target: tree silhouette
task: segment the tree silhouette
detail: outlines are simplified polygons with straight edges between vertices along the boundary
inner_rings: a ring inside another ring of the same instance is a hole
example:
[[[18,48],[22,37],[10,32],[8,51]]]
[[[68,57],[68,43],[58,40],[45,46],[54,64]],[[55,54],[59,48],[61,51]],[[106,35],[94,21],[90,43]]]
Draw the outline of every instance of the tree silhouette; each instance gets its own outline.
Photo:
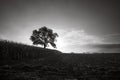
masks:
[[[53,30],[48,28],[45,26],[42,27],[38,29],[40,30],[33,30],[32,37],[31,35],[30,39],[33,43],[35,45],[39,45],[37,44],[44,46],[45,49],[48,45],[49,44],[51,44],[52,47],[56,48],[56,43],[55,45],[56,37],[58,37],[58,34],[57,33],[53,33]]]

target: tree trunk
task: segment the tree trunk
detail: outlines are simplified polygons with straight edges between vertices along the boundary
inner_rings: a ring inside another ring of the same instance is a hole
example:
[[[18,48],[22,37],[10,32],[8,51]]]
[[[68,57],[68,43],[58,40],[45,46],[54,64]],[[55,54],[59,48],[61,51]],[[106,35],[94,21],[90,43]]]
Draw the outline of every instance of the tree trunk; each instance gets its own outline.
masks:
[[[46,44],[44,44],[44,50],[46,48]]]

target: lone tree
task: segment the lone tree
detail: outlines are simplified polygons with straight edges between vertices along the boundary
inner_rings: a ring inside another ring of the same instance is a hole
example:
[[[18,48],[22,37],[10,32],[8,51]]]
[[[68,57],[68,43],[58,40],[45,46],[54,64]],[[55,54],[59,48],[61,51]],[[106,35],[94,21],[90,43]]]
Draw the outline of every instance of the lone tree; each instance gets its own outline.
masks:
[[[39,45],[37,44],[44,46],[45,49],[48,45],[49,44],[53,45],[51,46],[55,48],[56,48],[56,43],[55,45],[56,37],[58,37],[58,34],[57,33],[53,33],[53,30],[48,28],[45,26],[42,27],[37,30],[33,30],[32,37],[31,35],[30,39],[33,43],[35,45]]]

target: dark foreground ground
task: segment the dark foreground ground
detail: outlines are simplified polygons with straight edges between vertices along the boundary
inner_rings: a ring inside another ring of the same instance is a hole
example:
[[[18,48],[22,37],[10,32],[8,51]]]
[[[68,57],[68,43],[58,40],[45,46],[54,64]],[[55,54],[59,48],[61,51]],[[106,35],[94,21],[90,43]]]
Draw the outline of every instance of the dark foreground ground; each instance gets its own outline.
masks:
[[[62,53],[58,51],[54,50],[46,49],[39,48],[25,45],[11,42],[5,41],[0,41],[0,80],[120,80],[120,54],[118,53],[103,53],[97,54],[99,53],[93,54],[70,54]]]

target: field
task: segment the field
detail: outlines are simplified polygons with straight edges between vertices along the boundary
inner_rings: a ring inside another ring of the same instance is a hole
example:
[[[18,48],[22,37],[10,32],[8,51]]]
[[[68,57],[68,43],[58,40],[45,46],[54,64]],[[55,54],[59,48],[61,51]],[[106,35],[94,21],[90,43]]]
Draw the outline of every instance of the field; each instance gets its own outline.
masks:
[[[31,46],[26,45],[18,43],[6,41],[2,41],[1,39],[0,44],[0,80],[120,80],[120,54],[118,53],[103,53],[85,54],[69,53],[63,53],[59,51],[55,50],[45,49],[37,47]]]

